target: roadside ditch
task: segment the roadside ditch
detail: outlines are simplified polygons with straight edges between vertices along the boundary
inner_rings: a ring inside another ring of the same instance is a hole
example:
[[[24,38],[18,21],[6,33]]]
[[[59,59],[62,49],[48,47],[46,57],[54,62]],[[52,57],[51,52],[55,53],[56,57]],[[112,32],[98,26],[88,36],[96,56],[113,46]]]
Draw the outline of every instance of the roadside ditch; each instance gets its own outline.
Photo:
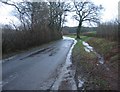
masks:
[[[72,61],[73,63],[76,67],[75,79],[78,91],[79,90],[118,90],[118,55],[117,44],[113,42],[107,41],[103,39],[97,38],[88,38],[83,41],[84,40],[78,40],[78,41],[73,50],[72,55]],[[108,57],[109,54],[109,59]]]

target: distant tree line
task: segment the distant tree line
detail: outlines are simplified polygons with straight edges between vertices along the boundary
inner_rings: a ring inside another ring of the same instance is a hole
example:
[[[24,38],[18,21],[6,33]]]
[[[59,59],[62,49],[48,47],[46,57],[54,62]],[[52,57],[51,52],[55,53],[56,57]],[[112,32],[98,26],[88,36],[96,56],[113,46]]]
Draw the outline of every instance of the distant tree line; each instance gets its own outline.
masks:
[[[35,46],[41,45],[41,44],[45,43],[62,38],[62,34],[61,33],[64,21],[65,21],[65,13],[70,10],[71,7],[70,6],[67,2],[67,4],[64,2],[30,2],[23,0],[23,2],[11,2],[13,1],[7,2],[10,0],[5,1],[5,0],[0,1],[4,4],[13,6],[14,8],[15,6],[15,15],[19,20],[21,23],[21,24],[18,28],[13,22],[14,29],[9,25],[2,27],[2,46],[3,54],[6,53],[12,52],[18,50],[20,50],[28,48]]]
[[[64,26],[62,32],[63,30],[63,34],[67,35],[68,34],[76,34],[77,30],[77,27],[69,27],[65,26],[65,28]],[[94,32],[92,31],[96,32],[97,27],[83,27],[82,25],[80,33],[81,35],[87,32]]]

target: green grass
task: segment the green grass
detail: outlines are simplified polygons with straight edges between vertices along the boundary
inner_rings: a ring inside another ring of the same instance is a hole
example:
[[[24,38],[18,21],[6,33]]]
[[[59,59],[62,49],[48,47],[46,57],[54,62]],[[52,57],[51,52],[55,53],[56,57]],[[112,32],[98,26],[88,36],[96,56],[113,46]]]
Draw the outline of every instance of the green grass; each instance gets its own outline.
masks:
[[[98,53],[99,53],[105,57],[109,54],[112,53],[113,50],[111,49],[115,49],[113,48],[117,46],[117,43],[109,41],[104,39],[98,38],[93,38],[87,41],[87,42],[96,49]],[[114,53],[113,52],[113,54],[114,54]]]
[[[89,37],[95,37],[96,35],[96,31],[89,31],[91,32],[86,32],[81,34]]]
[[[82,43],[82,42],[87,40],[89,38],[84,37],[83,39],[85,40],[78,40],[76,45],[75,46],[73,50],[73,53],[77,54],[77,52],[79,52],[82,58],[83,57],[84,57],[88,59],[91,59],[96,57],[94,53],[92,52],[90,53],[85,51],[84,46]]]
[[[73,49],[73,54],[76,56],[80,55],[80,56],[85,58],[89,60],[94,58],[95,60],[96,57],[94,53],[92,52],[90,53],[85,51],[84,46],[82,43],[84,41],[86,41],[90,39],[92,37],[83,36],[79,36],[81,37],[80,41],[78,38],[77,41],[77,42]],[[69,37],[70,37],[70,36],[69,35]]]
[[[90,39],[90,37],[85,36],[81,36],[81,40],[77,40],[77,42],[73,49],[72,56],[73,54],[73,60],[74,58],[73,62],[74,64],[74,60],[76,63],[77,61],[80,68],[81,66],[85,69],[83,70],[87,70],[85,71],[88,72],[88,70],[93,68],[94,67],[90,65],[92,64],[88,64],[90,63],[87,61],[96,60],[97,57],[96,56],[93,52],[86,52],[84,48],[84,45],[81,43],[84,41],[86,41]],[[78,60],[79,60],[80,61],[78,61]],[[92,63],[92,62],[91,61],[91,63]]]

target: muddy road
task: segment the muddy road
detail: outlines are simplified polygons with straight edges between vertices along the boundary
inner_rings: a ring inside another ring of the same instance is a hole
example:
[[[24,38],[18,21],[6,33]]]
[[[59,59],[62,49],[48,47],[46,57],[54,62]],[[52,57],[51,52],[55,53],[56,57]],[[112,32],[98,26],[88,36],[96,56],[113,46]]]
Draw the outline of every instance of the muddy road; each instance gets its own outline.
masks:
[[[47,44],[40,47],[32,50],[30,51],[24,52],[8,59],[4,60],[5,61],[2,65],[2,89],[5,90],[50,90],[54,84],[57,79],[57,78],[59,75],[59,71],[64,64],[65,64],[67,55],[74,41],[74,40],[67,38],[69,37],[64,37],[64,39]]]

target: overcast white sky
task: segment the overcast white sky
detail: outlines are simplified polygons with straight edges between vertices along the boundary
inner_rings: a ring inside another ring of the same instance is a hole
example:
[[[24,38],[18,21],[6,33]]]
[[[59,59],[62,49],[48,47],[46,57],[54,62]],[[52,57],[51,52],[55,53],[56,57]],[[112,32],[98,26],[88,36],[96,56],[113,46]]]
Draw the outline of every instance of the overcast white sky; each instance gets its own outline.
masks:
[[[102,22],[104,22],[108,21],[113,20],[118,17],[118,3],[120,0],[90,0],[93,2],[98,5],[100,5],[101,4],[104,8],[106,10],[103,11],[102,18]],[[0,3],[0,23],[7,24],[11,22],[11,20],[15,22],[15,24],[17,20],[13,15],[12,17],[11,12],[14,8],[13,7],[8,5],[4,5]],[[67,21],[65,25],[66,26],[70,26],[71,27],[79,25],[78,24],[78,22],[72,18],[72,13],[69,13],[66,19],[67,19]],[[86,24],[83,25],[88,26]]]
[[[105,22],[113,20],[115,20],[115,18],[118,18],[118,3],[120,0],[90,0],[93,2],[98,5],[102,4],[101,5],[105,8],[104,9],[103,13],[101,17],[101,19],[102,17],[101,22]],[[74,20],[76,19],[71,19],[72,15],[70,12],[69,15],[67,18],[68,22],[67,21],[66,26],[70,26],[73,27],[78,25],[78,22]],[[84,22],[84,26],[88,26],[85,24]]]

